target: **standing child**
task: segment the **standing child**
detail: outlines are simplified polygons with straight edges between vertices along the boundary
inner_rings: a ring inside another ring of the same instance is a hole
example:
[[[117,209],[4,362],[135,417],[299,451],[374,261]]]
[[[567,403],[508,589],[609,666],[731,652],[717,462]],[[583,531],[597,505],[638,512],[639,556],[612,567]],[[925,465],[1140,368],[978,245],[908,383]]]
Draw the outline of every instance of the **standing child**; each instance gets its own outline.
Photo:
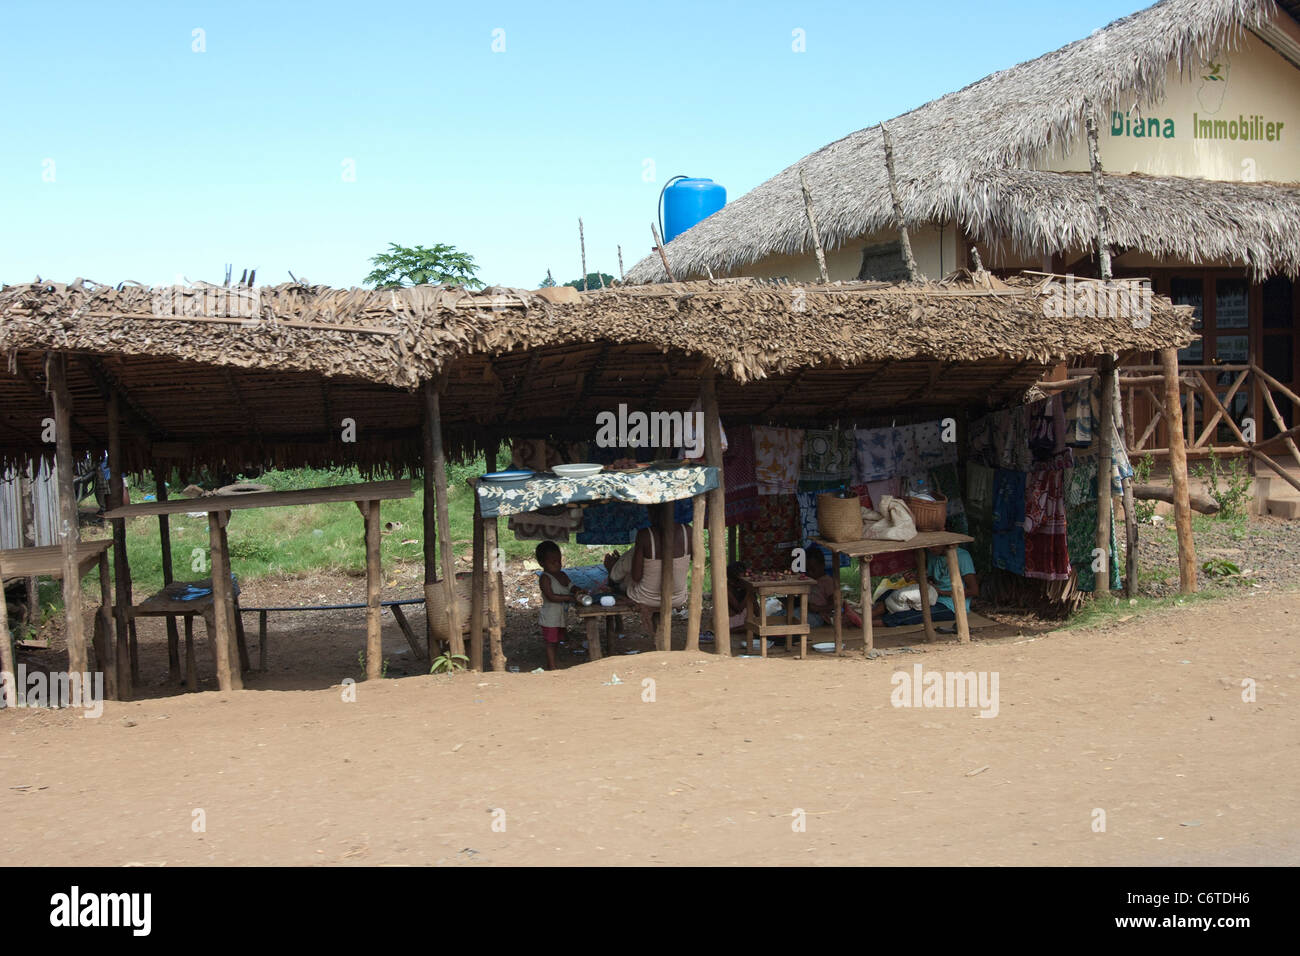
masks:
[[[539,620],[546,649],[546,670],[557,669],[557,646],[566,631],[566,604],[576,603],[583,590],[573,586],[572,582],[562,569],[563,560],[561,550],[555,542],[549,540],[539,543],[535,551],[535,557],[542,570],[539,582],[543,599]]]

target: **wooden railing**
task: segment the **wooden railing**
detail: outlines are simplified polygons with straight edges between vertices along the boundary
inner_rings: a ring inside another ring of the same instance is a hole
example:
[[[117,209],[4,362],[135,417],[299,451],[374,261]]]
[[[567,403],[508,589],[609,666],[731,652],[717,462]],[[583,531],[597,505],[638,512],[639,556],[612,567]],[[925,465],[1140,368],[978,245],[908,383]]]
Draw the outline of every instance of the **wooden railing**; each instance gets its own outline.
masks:
[[[1300,465],[1300,450],[1295,441],[1300,425],[1288,425],[1273,393],[1280,394],[1292,404],[1293,419],[1300,419],[1300,395],[1254,364],[1182,365],[1179,370],[1179,390],[1187,457],[1247,455],[1268,465],[1300,490],[1300,485],[1270,454],[1282,448]],[[1158,366],[1125,366],[1119,369],[1118,380],[1122,398],[1123,438],[1131,459],[1149,455],[1158,459],[1168,455],[1168,447],[1155,447],[1160,425],[1169,419],[1164,400],[1163,377]],[[1279,433],[1267,438],[1262,438],[1264,413]]]

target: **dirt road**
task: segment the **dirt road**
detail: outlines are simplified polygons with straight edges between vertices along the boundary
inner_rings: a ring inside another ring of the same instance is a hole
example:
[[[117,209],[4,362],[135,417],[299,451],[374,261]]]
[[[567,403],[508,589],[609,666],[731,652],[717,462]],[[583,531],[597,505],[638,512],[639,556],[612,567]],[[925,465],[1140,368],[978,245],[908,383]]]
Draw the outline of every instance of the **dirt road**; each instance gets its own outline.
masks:
[[[996,864],[1300,863],[1300,594],[1271,594],[1154,613],[1114,628],[890,650],[882,659],[718,659],[711,654],[649,653],[578,666],[553,674],[414,676],[355,686],[356,702],[344,702],[345,688],[189,694],[108,706],[100,719],[82,719],[76,712],[23,710],[0,714],[0,862],[7,864]],[[975,708],[894,707],[892,675],[922,669],[998,675],[997,716],[982,719]],[[1243,701],[1245,678],[1255,681],[1255,701]]]

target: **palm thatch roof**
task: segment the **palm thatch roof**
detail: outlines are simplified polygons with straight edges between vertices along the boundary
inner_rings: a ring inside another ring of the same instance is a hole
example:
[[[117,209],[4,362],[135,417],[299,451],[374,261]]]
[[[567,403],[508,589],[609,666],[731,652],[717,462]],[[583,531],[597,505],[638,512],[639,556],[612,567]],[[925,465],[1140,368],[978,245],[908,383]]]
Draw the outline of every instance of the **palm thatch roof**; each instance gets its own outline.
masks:
[[[958,223],[969,237],[991,243],[1010,242],[1029,255],[1088,246],[1094,241],[1096,216],[1089,180],[1074,174],[1034,171],[1050,154],[1077,140],[1084,126],[1085,101],[1099,111],[1154,105],[1163,99],[1171,62],[1187,72],[1216,49],[1234,47],[1249,29],[1260,29],[1278,10],[1273,0],[1164,0],[1058,50],[995,74],[889,121],[903,215],[909,223]],[[815,201],[822,242],[829,248],[895,227],[879,125],[853,132],[805,157],[668,243],[665,250],[677,278],[732,273],[773,254],[812,254],[798,175],[802,168]],[[1243,184],[1161,177],[1107,175],[1116,245],[1197,262],[1218,259],[1248,262],[1257,273],[1300,273],[1300,187],[1269,183]],[[640,260],[628,273],[629,282],[659,282],[667,278],[657,255]]]
[[[493,436],[592,430],[595,413],[626,401],[663,409],[686,408],[698,394],[699,375],[709,366],[721,373],[720,407],[731,419],[809,419],[940,406],[983,406],[1013,399],[1057,361],[1104,352],[1142,352],[1191,342],[1191,310],[1156,297],[1146,320],[1061,315],[1045,277],[1000,281],[961,275],[944,284],[902,285],[855,283],[803,288],[744,280],[625,287],[582,293],[572,289],[467,291],[433,286],[384,291],[290,285],[234,292],[210,286],[156,289],[42,282],[0,289],[0,461],[50,453],[40,436],[49,408],[43,369],[46,352],[69,352],[76,445],[99,449],[107,442],[106,395],[119,394],[133,438],[125,451],[132,467],[143,467],[160,453],[240,471],[247,462],[299,465],[361,464],[366,469],[399,471],[419,464],[422,405],[414,386],[437,377],[443,381],[443,421],[452,453],[472,453]],[[342,438],[345,418],[355,424],[355,441]]]

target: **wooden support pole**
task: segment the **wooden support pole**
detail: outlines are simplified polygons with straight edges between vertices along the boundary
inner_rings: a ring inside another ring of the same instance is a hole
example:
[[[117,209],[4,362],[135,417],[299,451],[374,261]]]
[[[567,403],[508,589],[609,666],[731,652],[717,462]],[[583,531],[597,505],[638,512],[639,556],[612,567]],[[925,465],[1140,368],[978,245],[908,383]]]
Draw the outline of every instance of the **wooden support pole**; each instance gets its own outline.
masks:
[[[471,603],[469,645],[469,670],[477,672],[482,671],[484,666],[484,642],[483,638],[485,602],[484,589],[486,584],[484,564],[487,560],[489,569],[494,556],[484,555],[484,529],[477,496],[475,492],[472,540]]]
[[[88,669],[83,610],[83,597],[78,562],[78,548],[80,538],[77,502],[74,486],[74,468],[71,435],[71,400],[66,379],[66,357],[58,352],[49,356],[47,362],[47,378],[53,399],[56,442],[56,460],[60,513],[60,533],[63,562],[63,588],[70,673],[84,674]]]
[[[798,171],[806,217],[808,222],[817,261],[820,281],[825,284],[829,283],[829,279],[824,252],[819,233],[811,196],[802,166]]]
[[[669,265],[665,250],[656,225],[652,222],[651,227],[656,249],[659,255],[669,282],[675,282],[676,280]]]
[[[690,651],[698,651],[702,621],[703,580],[705,567],[704,548],[704,526],[707,511],[706,496],[702,494],[693,497],[693,513],[691,531],[691,570],[686,641],[685,650]],[[717,635],[714,640],[723,640],[722,635]]]
[[[163,514],[158,516],[163,580],[165,586],[173,583],[174,575],[170,536],[169,515]],[[168,650],[169,680],[174,683],[180,679],[179,634],[175,616],[167,616],[166,623]],[[156,499],[161,502],[168,500],[167,470],[155,464],[153,468],[153,476],[156,488]]]
[[[1128,598],[1136,598],[1138,593],[1138,528],[1133,487],[1133,475],[1128,475],[1121,479],[1122,499],[1123,497],[1126,553],[1125,591]],[[1113,425],[1112,442],[1122,442],[1128,427],[1128,419],[1124,417],[1118,373],[1111,374],[1112,392],[1112,419]]]
[[[98,669],[104,673],[105,693],[108,699],[120,700],[117,683],[116,650],[113,639],[113,597],[111,577],[107,552],[103,551],[99,557],[98,564],[101,604],[95,620],[99,641],[96,647]]]
[[[924,279],[917,266],[912,250],[908,228],[905,221],[895,173],[892,139],[885,124],[881,122],[880,127],[882,134],[888,180],[894,218],[900,234],[900,240],[904,261],[911,281],[916,282]]]
[[[1095,548],[1102,550],[1104,566],[1101,576],[1096,579],[1094,594],[1102,598],[1110,593],[1112,506],[1112,420],[1114,361],[1110,355],[1099,356],[1100,394],[1100,409],[1098,443],[1099,450],[1097,483],[1098,511],[1095,542]]]
[[[496,517],[485,518],[483,524],[485,553],[489,556],[488,573],[488,589],[487,610],[489,626],[489,651],[492,671],[505,671],[506,661],[502,645],[503,631],[501,581],[500,575],[493,572],[492,556],[496,555],[498,543],[498,521]]]
[[[945,557],[949,572],[951,592],[951,599],[953,604],[959,643],[970,643],[970,633],[963,579],[960,570],[960,564],[956,545],[949,545],[945,550]],[[928,595],[922,595],[924,601]]]
[[[424,590],[426,602],[426,641],[431,661],[438,657],[438,646],[432,609],[436,606],[435,589],[441,586],[437,576],[438,561],[436,484],[433,463],[435,457],[432,442],[433,431],[428,420],[428,404],[426,395],[424,414],[422,461]]]
[[[118,682],[121,699],[132,700],[134,683],[138,678],[138,650],[130,639],[130,620],[129,609],[133,603],[124,519],[112,519],[114,582],[115,586],[114,607],[116,623]],[[121,423],[120,400],[116,392],[108,396],[107,415],[109,455],[108,505],[110,509],[126,504],[122,476]]]
[[[1173,504],[1175,500],[1175,495],[1173,489],[1167,486],[1151,484],[1133,484],[1132,489],[1135,498],[1141,500],[1155,500]],[[1189,495],[1189,504],[1192,510],[1202,514],[1213,515],[1219,513],[1220,505],[1211,495],[1194,493]]]
[[[583,223],[580,216],[578,222],[580,244],[581,282],[580,287],[582,291],[587,291],[587,284],[586,280],[587,274],[587,268],[585,254],[585,241]]]
[[[366,647],[366,679],[371,680],[382,678],[383,672],[382,627],[380,597],[382,581],[380,543],[380,500],[359,503],[363,510],[365,530],[367,608],[366,613],[367,642]]]
[[[258,611],[259,671],[265,672],[267,668],[268,636],[268,611]],[[191,615],[187,620],[187,644],[190,639],[189,631],[192,627]]]
[[[431,459],[425,462],[426,471],[432,468],[434,480],[437,534],[440,540],[441,565],[450,649],[452,655],[465,655],[459,605],[455,582],[455,568],[449,521],[449,497],[440,413],[439,380],[425,382],[424,389],[426,408],[426,429],[429,434],[427,446],[431,453]],[[426,582],[430,572],[426,568]]]
[[[3,576],[0,572],[0,673],[0,678],[3,682],[3,703],[6,708],[15,708],[17,703],[16,687],[17,675],[14,648],[8,622],[8,609],[3,584]]]
[[[674,552],[676,544],[676,526],[674,520],[674,504],[670,502],[660,504],[661,514],[659,528],[662,548],[660,556],[661,574],[660,619],[657,637],[657,648],[662,651],[671,651],[671,636],[673,604],[672,600],[675,588],[674,573]]]
[[[1097,125],[1092,103],[1086,98],[1084,104],[1084,115],[1090,167],[1094,188],[1094,195],[1097,213],[1097,247],[1100,279],[1108,281],[1113,278],[1110,247],[1110,212],[1105,190],[1102,167],[1099,153]]]
[[[39,463],[31,462],[20,471],[19,492],[21,519],[21,540],[23,547],[36,547],[34,481],[39,473]],[[39,579],[35,576],[26,578],[26,591],[27,611],[25,623],[34,630],[38,623],[40,615],[39,600]]]
[[[1186,452],[1183,444],[1182,411],[1179,399],[1178,358],[1177,349],[1167,348],[1159,352],[1165,377],[1165,403],[1168,410],[1170,444],[1169,465],[1174,494],[1174,506],[1178,545],[1180,592],[1186,594],[1197,591],[1197,574],[1195,550],[1192,532]]]
[[[708,524],[708,534],[715,643],[715,653],[725,657],[731,656],[731,647],[727,593],[726,558],[725,494],[721,443],[721,430],[716,392],[716,372],[711,368],[704,372],[701,385],[701,395],[705,432],[705,464],[718,469],[717,487],[707,493],[706,517]]]
[[[224,524],[229,518],[229,512],[208,512],[212,593],[213,599],[212,618],[213,642],[215,655],[218,687],[222,691],[242,690],[242,677],[232,650],[234,642],[229,611],[231,603],[231,578],[225,550]]]

